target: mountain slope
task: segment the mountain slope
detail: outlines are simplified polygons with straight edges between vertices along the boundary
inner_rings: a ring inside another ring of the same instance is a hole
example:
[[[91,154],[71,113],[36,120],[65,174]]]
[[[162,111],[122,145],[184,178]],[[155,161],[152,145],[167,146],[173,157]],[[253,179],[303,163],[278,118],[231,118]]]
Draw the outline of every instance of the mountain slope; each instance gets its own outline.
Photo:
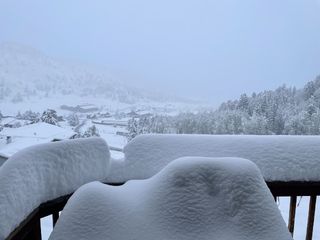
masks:
[[[0,100],[11,100],[14,102],[18,102],[30,97],[35,96],[45,97],[57,95],[73,95],[85,97],[87,96],[103,98],[124,103],[134,103],[140,101],[162,101],[168,97],[138,89],[130,86],[114,78],[106,70],[100,69],[95,69],[77,64],[73,64],[62,62],[47,56],[35,49],[26,46],[10,43],[2,43],[0,47]]]

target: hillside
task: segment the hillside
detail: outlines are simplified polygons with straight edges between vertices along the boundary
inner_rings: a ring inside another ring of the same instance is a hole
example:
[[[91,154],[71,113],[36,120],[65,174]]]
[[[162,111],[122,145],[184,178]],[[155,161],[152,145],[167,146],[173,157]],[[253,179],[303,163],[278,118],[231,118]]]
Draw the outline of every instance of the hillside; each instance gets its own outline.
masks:
[[[130,104],[142,101],[162,101],[166,99],[175,101],[176,100],[167,96],[149,91],[142,90],[125,83],[114,77],[107,70],[99,68],[84,66],[80,64],[68,63],[47,56],[41,52],[30,47],[11,43],[1,43],[0,48],[0,100],[9,100],[14,103],[23,101],[36,96],[40,97],[69,96],[76,96],[84,98],[89,97],[95,97],[110,100],[117,102]]]
[[[229,134],[286,135],[320,135],[320,75],[314,81],[310,81],[301,90],[294,87],[287,87],[284,85],[274,90],[270,90],[257,93],[253,93],[250,95],[242,94],[239,99],[229,101],[222,103],[216,111],[211,111],[195,113],[182,113],[177,116],[159,116],[137,120],[131,120],[129,127],[129,131],[131,138],[138,134],[151,132],[162,133],[166,133]]]

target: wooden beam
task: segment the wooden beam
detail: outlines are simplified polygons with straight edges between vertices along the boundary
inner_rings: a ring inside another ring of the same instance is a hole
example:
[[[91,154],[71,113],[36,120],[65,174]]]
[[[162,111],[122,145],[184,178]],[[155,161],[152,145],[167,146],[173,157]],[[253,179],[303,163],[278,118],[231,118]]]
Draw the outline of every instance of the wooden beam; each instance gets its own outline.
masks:
[[[288,182],[274,181],[272,182],[266,182],[270,190],[274,196],[279,196],[277,197],[286,196],[303,196],[320,195],[320,182],[308,182],[296,181]]]
[[[316,195],[312,195],[310,198],[309,205],[308,219],[306,235],[306,240],[312,240],[313,232],[314,220],[316,205],[317,196]]]
[[[54,228],[58,220],[59,216],[59,212],[54,212],[52,215],[53,226]]]
[[[294,231],[295,218],[296,210],[297,196],[291,196],[290,199],[290,207],[289,212],[288,227],[289,231],[293,237]]]
[[[11,233],[6,239],[7,240],[15,240],[32,239],[39,240],[39,231],[40,233],[40,240],[41,238],[41,230],[39,229],[40,225],[40,219],[39,210],[35,209],[25,220],[21,222],[19,226],[13,231]]]

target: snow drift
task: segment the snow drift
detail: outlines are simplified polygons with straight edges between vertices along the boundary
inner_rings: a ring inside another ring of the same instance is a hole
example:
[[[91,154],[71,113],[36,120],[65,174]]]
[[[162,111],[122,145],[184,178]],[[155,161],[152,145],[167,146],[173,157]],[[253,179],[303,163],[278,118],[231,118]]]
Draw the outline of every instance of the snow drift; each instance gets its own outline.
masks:
[[[102,239],[125,240],[131,239],[150,240],[192,240],[196,239],[251,240],[265,240],[276,239],[287,240],[292,239],[273,199],[256,165],[246,159],[232,158],[210,158],[190,157],[179,159],[171,163],[151,179],[130,181],[123,186],[117,187],[106,185],[96,182],[87,184],[76,191],[67,204],[61,215],[49,240],[76,239],[83,239],[98,240]]]
[[[108,146],[105,141],[100,138],[90,138],[86,139],[68,140],[59,142],[36,145],[25,149],[15,154],[4,163],[0,168],[0,239],[4,239],[37,207],[42,203],[73,192],[82,185],[91,181],[100,180],[106,177],[108,172],[110,156]]]
[[[143,179],[151,177],[162,169],[170,162],[177,158],[185,156],[222,157],[239,157],[248,159],[256,163],[266,181],[320,181],[320,136],[274,136],[218,135],[141,135],[132,140],[124,149],[125,155],[125,159],[119,162],[113,163],[111,168],[110,175],[106,180],[110,182],[119,182],[134,179]]]

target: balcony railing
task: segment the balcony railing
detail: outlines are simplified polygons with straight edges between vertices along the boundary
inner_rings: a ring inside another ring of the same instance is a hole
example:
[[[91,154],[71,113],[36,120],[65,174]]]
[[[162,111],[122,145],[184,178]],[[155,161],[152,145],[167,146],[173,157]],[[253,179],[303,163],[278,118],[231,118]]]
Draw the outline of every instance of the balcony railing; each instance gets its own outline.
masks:
[[[305,227],[306,231],[306,240],[313,240],[313,229],[315,216],[316,202],[317,196],[320,196],[320,182],[266,182],[276,201],[278,197],[290,197],[290,205],[288,211],[289,211],[288,228],[294,238],[295,217],[296,213],[297,197],[300,196],[309,196],[310,198],[308,216],[308,221]],[[40,219],[52,215],[53,228],[59,217],[59,213],[63,208],[72,194],[71,194],[43,203],[28,216],[8,237],[7,240],[41,240],[41,228]],[[121,183],[107,183],[110,185],[118,186],[123,184]]]

